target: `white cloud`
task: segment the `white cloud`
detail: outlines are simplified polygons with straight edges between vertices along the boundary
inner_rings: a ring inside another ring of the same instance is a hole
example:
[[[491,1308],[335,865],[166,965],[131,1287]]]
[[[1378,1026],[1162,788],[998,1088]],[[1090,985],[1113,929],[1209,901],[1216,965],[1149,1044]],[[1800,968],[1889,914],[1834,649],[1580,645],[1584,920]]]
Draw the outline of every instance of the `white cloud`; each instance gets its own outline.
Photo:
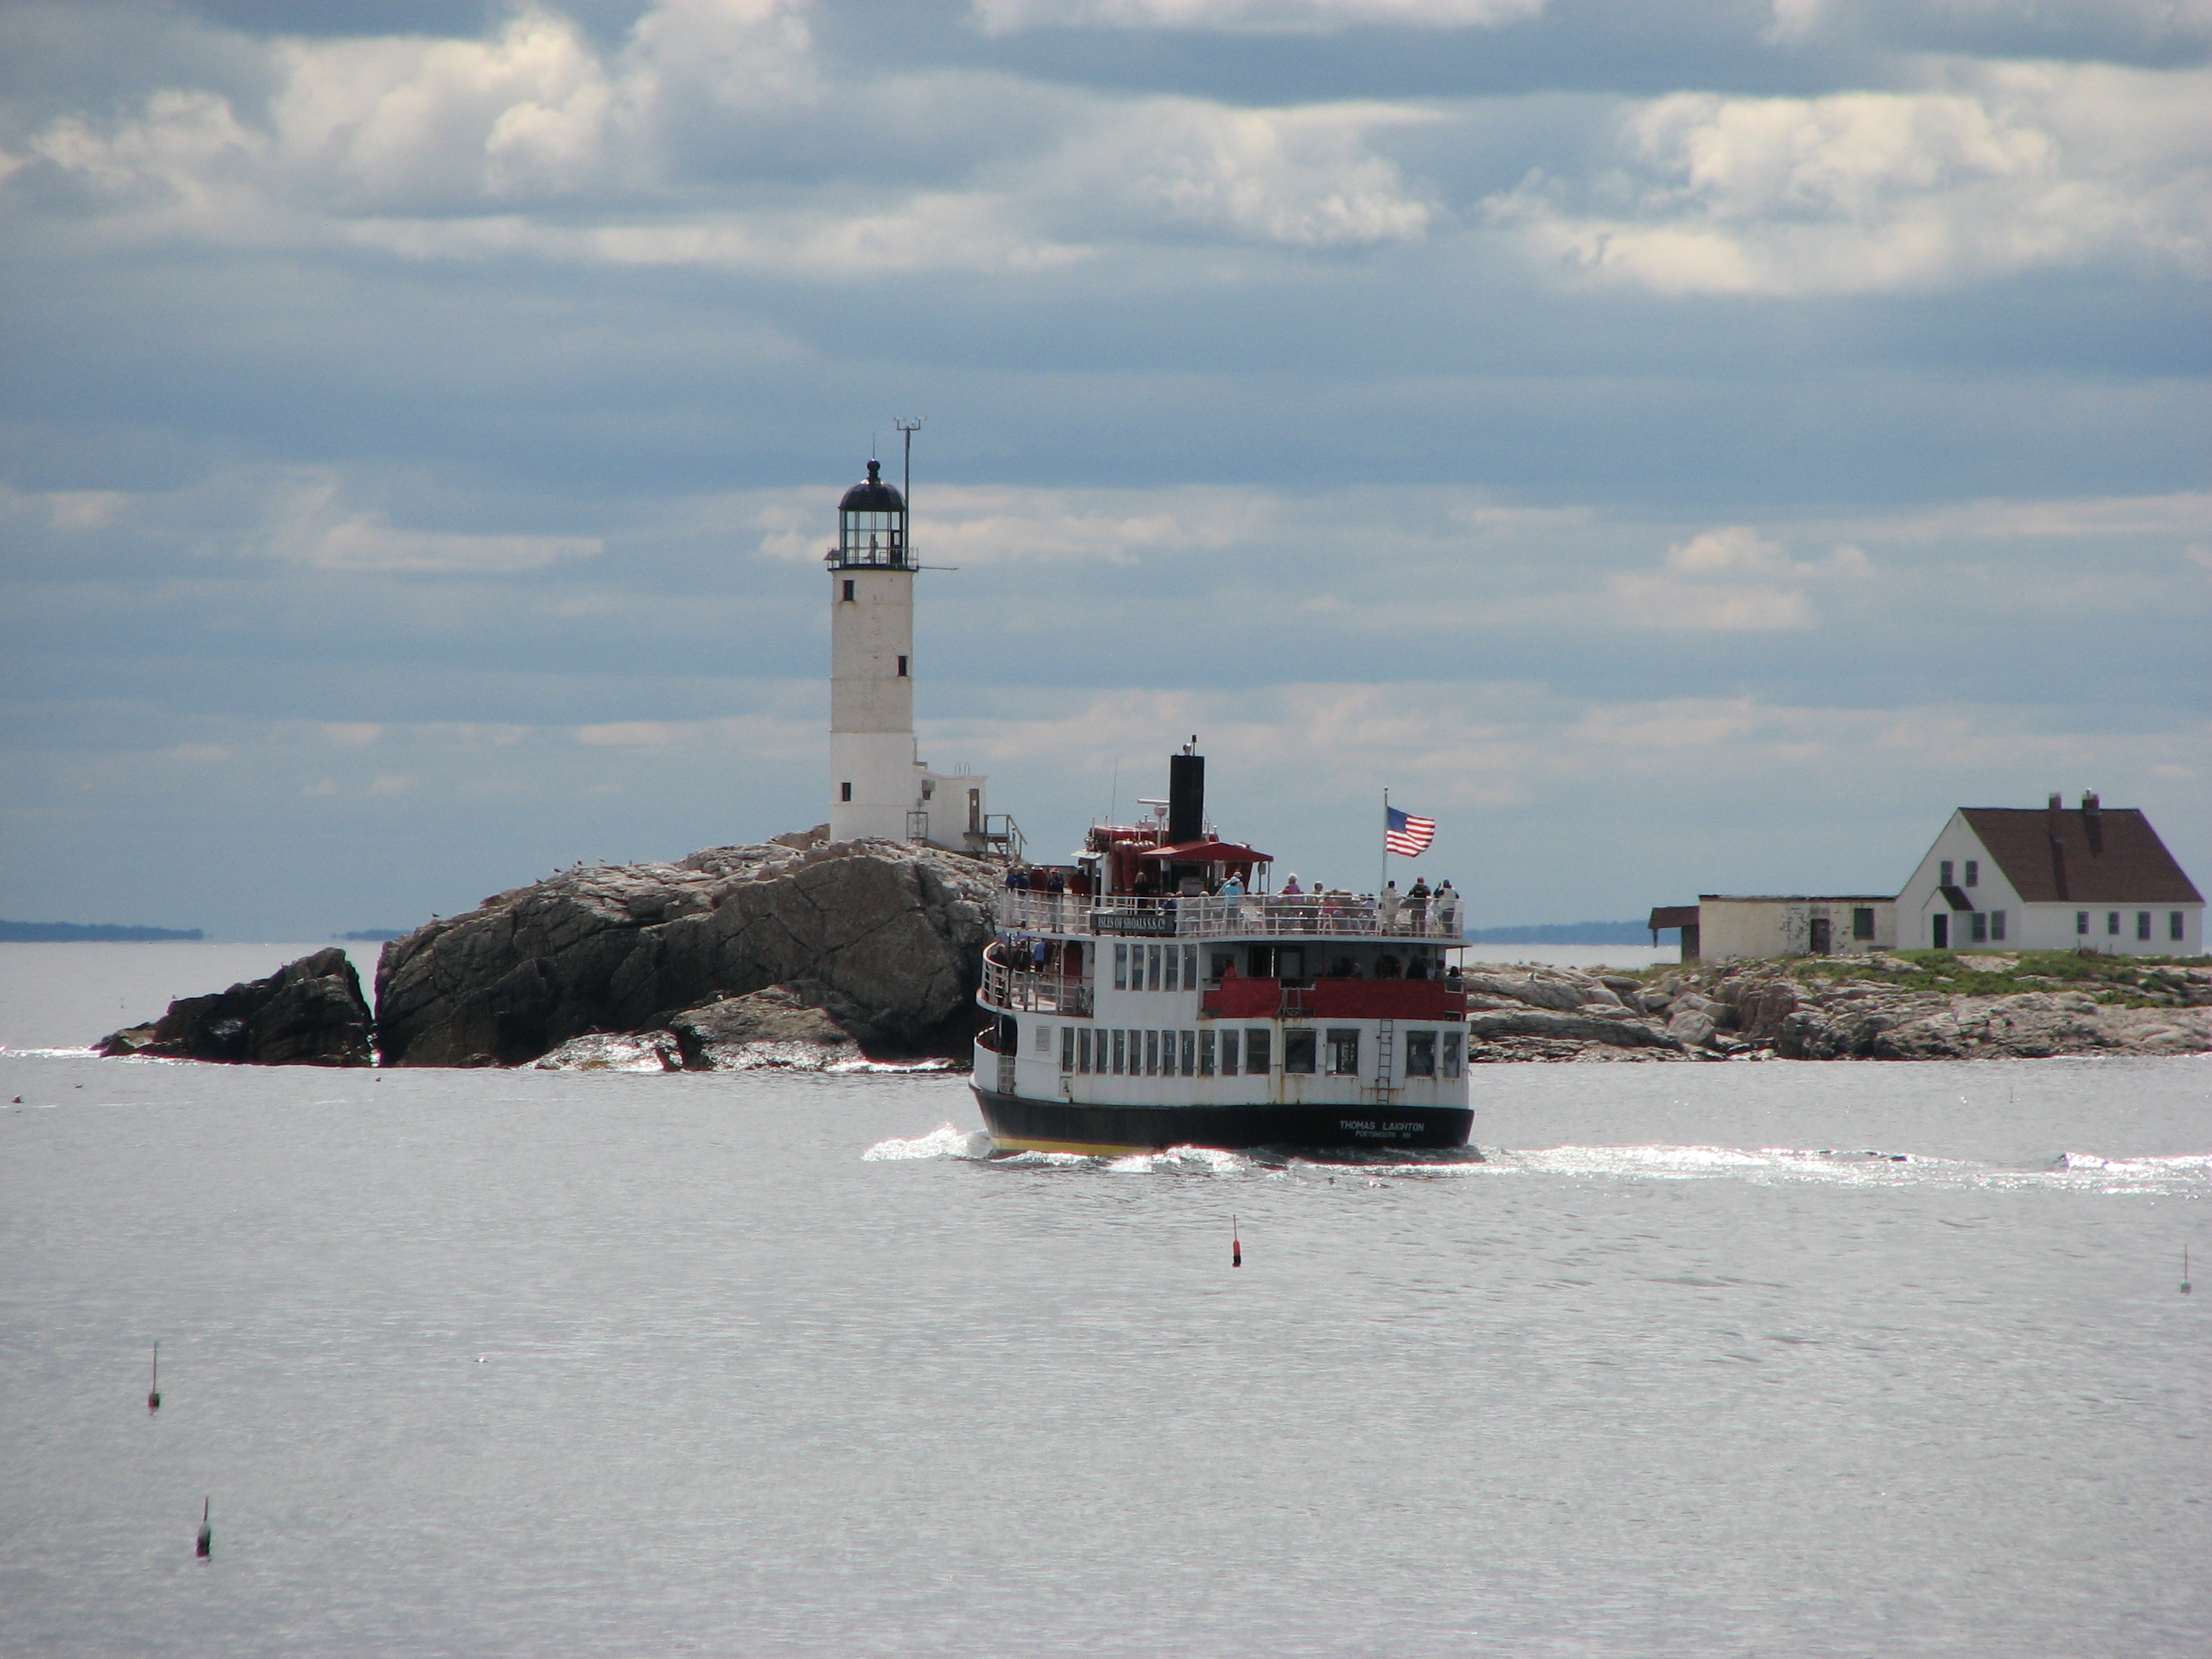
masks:
[[[1542,266],[1580,281],[1632,285],[1664,293],[1807,294],[1870,292],[1954,284],[2110,257],[2145,261],[2197,275],[2212,274],[2212,72],[2132,70],[2107,65],[1931,64],[1923,92],[1846,92],[1818,98],[1743,98],[1680,93],[1625,110],[1620,126],[1621,167],[1576,185],[1538,176],[1486,204],[1489,216]]]
[[[1188,30],[1316,32],[1355,27],[1494,27],[1540,15],[1547,0],[972,0],[974,15],[987,33],[1001,33],[1031,28],[1105,27]]]
[[[1881,37],[1928,25],[2006,28],[2022,26],[2131,37],[2141,40],[2202,39],[2212,34],[2212,0],[1770,0],[1772,21],[1765,33],[1768,40],[1795,44],[1836,33],[1870,33]]]
[[[1788,558],[1781,544],[1761,537],[1751,526],[1734,526],[1699,533],[1670,547],[1659,574],[1629,574],[1613,577],[1608,586],[1615,614],[1633,626],[1676,630],[1782,631],[1814,628],[1820,617],[1803,584],[1825,578],[1868,578],[1875,568],[1861,548],[1847,544],[1837,544],[1825,561],[1797,562]]]

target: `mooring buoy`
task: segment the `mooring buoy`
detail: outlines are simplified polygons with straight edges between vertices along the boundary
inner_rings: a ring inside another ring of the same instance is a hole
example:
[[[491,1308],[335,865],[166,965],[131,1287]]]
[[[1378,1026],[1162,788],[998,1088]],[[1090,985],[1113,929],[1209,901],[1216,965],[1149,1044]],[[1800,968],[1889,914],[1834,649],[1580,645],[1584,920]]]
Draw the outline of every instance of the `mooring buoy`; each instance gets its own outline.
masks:
[[[152,1364],[151,1384],[147,1400],[147,1407],[149,1411],[157,1411],[161,1406],[161,1398],[158,1383],[158,1366],[159,1344],[158,1340],[154,1343]]]

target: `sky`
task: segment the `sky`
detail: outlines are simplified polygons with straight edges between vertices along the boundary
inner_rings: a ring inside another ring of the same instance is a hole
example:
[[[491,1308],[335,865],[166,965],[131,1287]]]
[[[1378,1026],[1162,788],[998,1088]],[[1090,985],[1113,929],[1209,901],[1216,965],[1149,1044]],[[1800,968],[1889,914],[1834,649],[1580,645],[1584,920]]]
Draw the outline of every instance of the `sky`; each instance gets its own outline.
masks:
[[[1470,927],[1632,916],[1705,892],[1893,892],[1956,805],[2039,805],[2051,790],[2144,809],[2201,886],[2212,883],[2212,0],[574,0],[568,5],[411,0],[5,1],[0,40],[0,916],[198,928],[234,940],[413,926],[580,860],[672,858],[827,819],[828,545],[838,495],[912,418],[919,597],[915,671],[922,758],[980,768],[1039,856],[1065,856],[1091,820],[1164,790],[1165,757],[1194,732],[1208,757],[1211,816],[1311,882],[1373,887],[1382,796],[1441,823],[1421,872],[1465,891]]]

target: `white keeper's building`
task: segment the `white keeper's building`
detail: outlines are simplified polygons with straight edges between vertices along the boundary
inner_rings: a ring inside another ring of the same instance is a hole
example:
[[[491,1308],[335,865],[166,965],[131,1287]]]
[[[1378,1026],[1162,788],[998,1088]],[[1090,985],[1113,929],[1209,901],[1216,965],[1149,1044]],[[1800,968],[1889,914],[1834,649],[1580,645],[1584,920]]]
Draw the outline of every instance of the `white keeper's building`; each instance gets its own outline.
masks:
[[[2054,793],[2045,809],[1961,808],[1955,811],[1897,898],[1899,946],[1906,949],[2069,949],[2083,945],[2123,954],[2196,955],[2203,951],[2203,899],[2139,809],[2103,808],[2097,794],[2088,793],[2076,810],[2066,810]]]

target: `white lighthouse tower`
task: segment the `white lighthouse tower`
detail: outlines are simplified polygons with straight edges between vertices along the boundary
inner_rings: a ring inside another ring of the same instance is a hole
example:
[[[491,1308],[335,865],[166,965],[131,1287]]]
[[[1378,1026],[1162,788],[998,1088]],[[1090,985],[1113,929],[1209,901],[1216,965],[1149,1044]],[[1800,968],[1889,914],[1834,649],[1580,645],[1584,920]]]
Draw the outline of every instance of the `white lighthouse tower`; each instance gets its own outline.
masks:
[[[981,854],[1004,842],[988,820],[985,778],[978,774],[933,772],[918,759],[914,728],[914,583],[916,569],[909,556],[907,498],[880,478],[879,463],[870,459],[866,480],[849,489],[840,502],[839,542],[825,555],[830,580],[832,656],[830,836],[835,842],[868,838],[921,842]]]

